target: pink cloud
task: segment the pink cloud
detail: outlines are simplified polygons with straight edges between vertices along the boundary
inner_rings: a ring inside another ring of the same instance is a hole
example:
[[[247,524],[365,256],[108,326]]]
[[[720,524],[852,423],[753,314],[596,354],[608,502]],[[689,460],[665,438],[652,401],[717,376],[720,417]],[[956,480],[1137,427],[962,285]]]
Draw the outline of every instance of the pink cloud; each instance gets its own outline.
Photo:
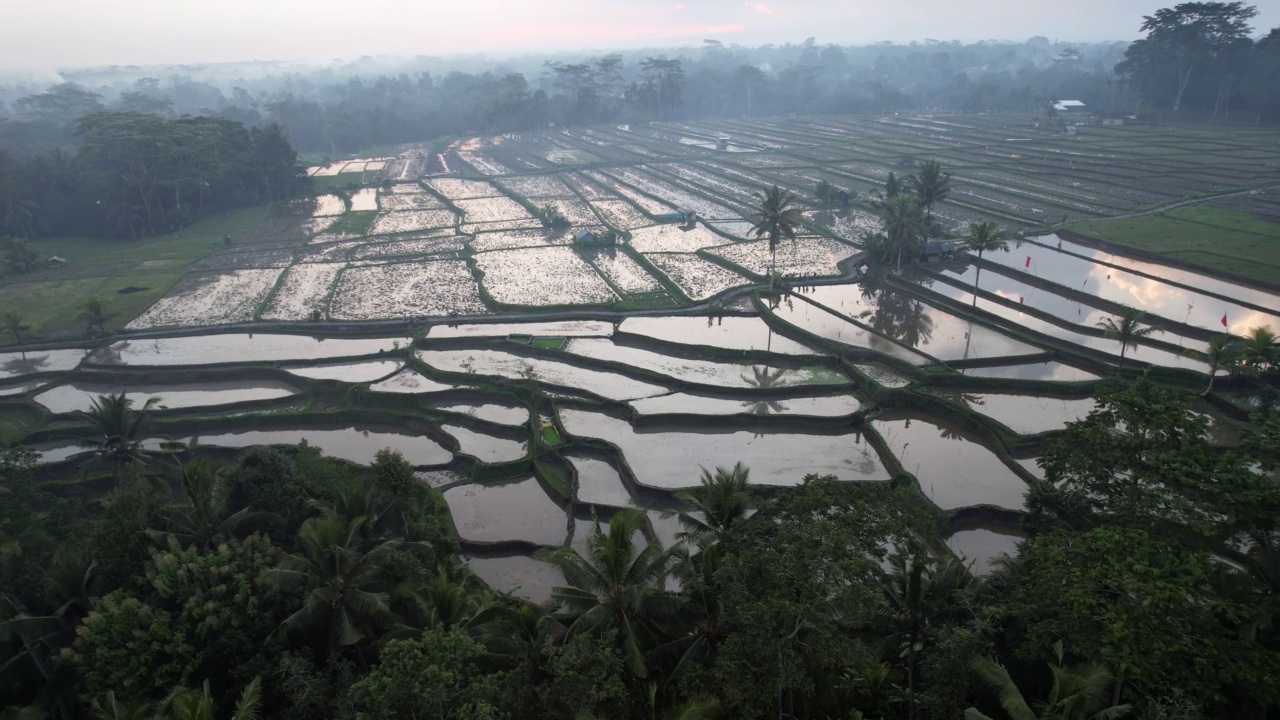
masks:
[[[758,13],[767,15],[771,15],[775,14],[775,9],[763,2],[756,2],[751,7]]]

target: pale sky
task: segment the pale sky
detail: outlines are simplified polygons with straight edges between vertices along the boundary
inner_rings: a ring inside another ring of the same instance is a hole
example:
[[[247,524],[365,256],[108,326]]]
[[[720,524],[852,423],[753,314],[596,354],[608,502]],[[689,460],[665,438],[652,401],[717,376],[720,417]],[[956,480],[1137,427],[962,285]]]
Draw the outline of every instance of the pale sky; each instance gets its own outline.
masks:
[[[744,45],[798,43],[811,36],[823,43],[861,44],[881,41],[1019,39],[1040,35],[1063,41],[1129,40],[1139,35],[1140,17],[1177,0],[621,0],[546,0],[537,3],[508,0],[89,0],[0,0],[4,18],[0,33],[0,69],[43,69],[112,65],[263,60],[325,60],[373,55],[439,55],[480,52],[503,55],[533,50],[594,49],[695,44],[707,37]],[[1256,0],[1255,35],[1280,24],[1280,0]]]

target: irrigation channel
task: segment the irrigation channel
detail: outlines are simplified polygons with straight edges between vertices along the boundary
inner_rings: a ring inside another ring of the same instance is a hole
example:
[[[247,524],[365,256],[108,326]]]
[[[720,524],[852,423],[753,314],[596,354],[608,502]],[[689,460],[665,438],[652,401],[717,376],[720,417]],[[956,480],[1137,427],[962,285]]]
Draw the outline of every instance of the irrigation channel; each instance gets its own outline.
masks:
[[[34,349],[0,356],[0,403],[8,414],[31,418],[25,441],[40,450],[49,475],[72,475],[84,455],[76,440],[88,431],[75,414],[101,393],[126,391],[139,402],[160,398],[148,448],[167,440],[231,449],[306,440],[333,457],[367,464],[381,447],[399,450],[418,468],[420,479],[442,490],[473,571],[497,587],[542,600],[559,580],[555,570],[531,557],[540,547],[582,546],[591,519],[631,505],[647,509],[653,535],[672,543],[679,527],[661,512],[676,507],[674,492],[697,485],[700,469],[745,462],[760,487],[795,485],[808,473],[829,474],[849,482],[909,482],[942,512],[951,547],[982,572],[1015,543],[1023,493],[1041,474],[1034,460],[1051,434],[1091,411],[1096,384],[1115,371],[1119,348],[1094,326],[1121,304],[1144,308],[1164,330],[1129,353],[1128,372],[1150,371],[1173,383],[1199,387],[1208,368],[1181,349],[1201,347],[1222,307],[1260,324],[1273,321],[1263,307],[1280,307],[1280,297],[1256,291],[1226,299],[1205,282],[1193,291],[1148,262],[1124,270],[1044,238],[1009,253],[1033,262],[985,259],[975,298],[973,260],[926,266],[882,281],[799,286],[778,294],[757,287],[712,316],[597,313],[598,318],[509,322],[502,318],[445,318],[416,325],[414,334],[369,335],[377,326],[343,325],[341,334],[313,334],[315,325],[252,333],[214,329],[148,333],[91,347]],[[1213,417],[1215,443],[1237,444],[1244,411],[1221,400],[1196,409]]]

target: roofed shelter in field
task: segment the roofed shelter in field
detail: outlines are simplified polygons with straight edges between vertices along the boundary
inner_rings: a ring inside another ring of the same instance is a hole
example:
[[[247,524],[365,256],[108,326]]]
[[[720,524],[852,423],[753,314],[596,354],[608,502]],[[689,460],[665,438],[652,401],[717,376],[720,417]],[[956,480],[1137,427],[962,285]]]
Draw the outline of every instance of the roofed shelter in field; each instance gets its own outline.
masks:
[[[1086,104],[1077,100],[1062,100],[1054,103],[1053,107],[1057,112],[1073,114],[1082,113],[1086,112]]]

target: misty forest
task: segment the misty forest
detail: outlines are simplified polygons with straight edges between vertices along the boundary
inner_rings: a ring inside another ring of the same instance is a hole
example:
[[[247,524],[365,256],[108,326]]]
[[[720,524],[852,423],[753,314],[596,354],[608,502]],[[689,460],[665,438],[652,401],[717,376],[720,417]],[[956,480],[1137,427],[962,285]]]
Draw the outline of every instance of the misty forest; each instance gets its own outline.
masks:
[[[1258,27],[1259,9],[1242,2],[1191,2],[1134,17],[1117,42],[1007,41],[742,45],[724,42],[609,52],[93,67],[5,76],[0,95],[0,720],[244,720],[273,717],[366,720],[1265,720],[1280,713],[1280,28]]]

